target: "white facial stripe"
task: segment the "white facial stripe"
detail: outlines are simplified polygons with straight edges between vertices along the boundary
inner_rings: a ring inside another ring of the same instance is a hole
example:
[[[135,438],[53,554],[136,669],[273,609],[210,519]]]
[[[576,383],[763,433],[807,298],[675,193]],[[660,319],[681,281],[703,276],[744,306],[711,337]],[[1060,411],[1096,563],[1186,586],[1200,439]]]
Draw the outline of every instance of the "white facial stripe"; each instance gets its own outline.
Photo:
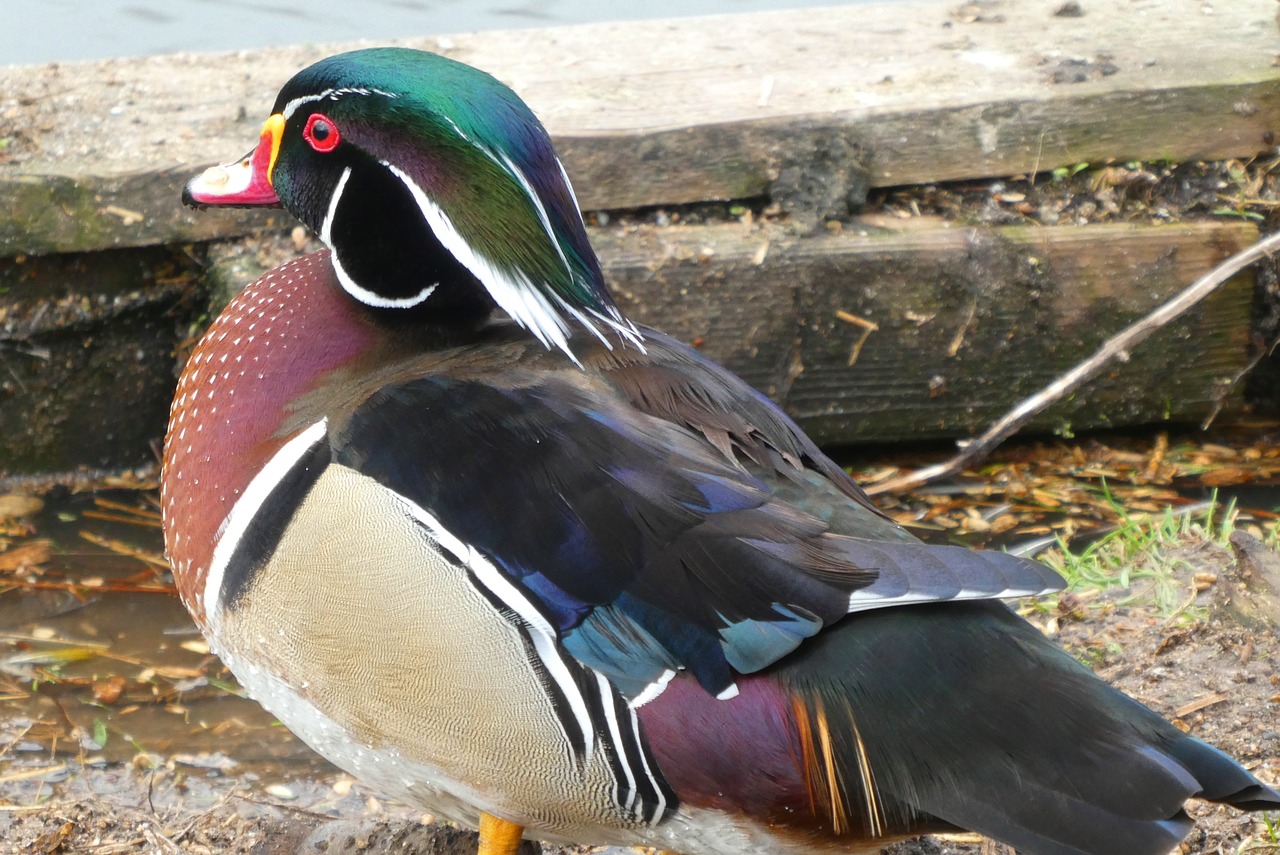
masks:
[[[310,450],[325,438],[327,430],[327,419],[322,419],[308,427],[285,443],[253,478],[235,503],[221,526],[205,579],[204,598],[207,619],[215,632],[222,612],[221,592],[223,580],[230,560],[249,526],[274,488]]]
[[[303,104],[321,100],[326,95],[310,95],[293,99],[287,103],[281,112],[284,118],[288,121],[296,111]]]
[[[557,646],[555,629],[517,586],[475,549],[450,532],[432,515],[420,506],[403,496],[393,493],[412,518],[419,522],[437,544],[470,570],[484,587],[514,612],[529,629],[529,634],[540,661],[567,701],[585,741],[586,760],[590,760],[594,751],[594,728],[587,703],[577,682],[572,675]],[[572,742],[566,733],[566,741]]]
[[[544,231],[557,253],[565,270],[573,277],[573,271],[551,224],[541,197],[535,191],[524,172],[504,153],[495,153],[484,147],[480,147],[483,152],[517,181],[534,206]],[[591,315],[629,339],[644,352],[641,336],[630,321],[620,316],[607,316],[591,310]],[[557,295],[553,295],[558,305],[575,318],[606,345],[611,351],[613,346],[591,319]],[[579,217],[578,223],[582,224],[580,210],[563,166],[557,157],[556,162],[574,202],[574,209]]]
[[[343,288],[353,297],[365,304],[381,308],[409,308],[424,302],[434,291],[439,283],[434,283],[424,288],[416,294],[400,298],[387,298],[361,286],[352,278],[342,265],[339,255],[331,240],[332,226],[340,200],[352,172],[351,167],[346,167],[335,187],[320,232],[320,239],[332,250],[331,259],[335,274]]]
[[[482,149],[489,158],[505,168],[508,173],[516,179],[534,206],[540,222],[549,240],[554,247],[565,269],[572,274],[569,263],[557,238],[544,205],[540,197],[536,192],[521,169],[504,153],[500,153],[500,159],[488,149]]]
[[[352,172],[351,167],[345,167],[335,187],[330,199],[326,214],[321,226],[320,235],[321,240],[332,249],[331,233],[332,225],[340,199]]]
[[[618,314],[605,315],[592,311],[593,316],[608,325],[633,343],[642,353],[646,352],[641,335],[630,320]],[[581,208],[566,170],[561,160],[556,156],[555,162],[572,200],[579,225],[586,228],[581,213]],[[565,304],[565,308],[581,321],[589,329],[602,339],[610,350],[613,344],[603,338],[592,323],[587,320],[575,309]],[[539,200],[538,207],[543,216],[545,225],[545,213]]]
[[[341,87],[327,89],[319,93],[300,97],[290,100],[280,112],[287,121],[303,104],[326,100],[337,100],[344,95],[360,95],[365,96],[376,94],[389,98],[397,98],[398,94],[374,88],[356,87]]]
[[[555,161],[563,180],[565,186],[569,192],[574,205],[575,211],[579,212],[579,219],[581,222],[581,207],[579,203],[575,192],[566,170],[561,160],[556,156]]]
[[[526,195],[534,206],[544,231],[555,248],[565,268],[569,271],[569,264],[557,239],[542,201],[521,169],[505,153],[496,152],[489,147],[478,143],[461,129],[452,119],[444,117],[459,137],[479,150],[496,165],[505,171],[519,183]],[[567,175],[557,158],[557,162],[567,184]],[[577,203],[574,195],[575,209]]]
[[[505,273],[475,251],[457,231],[447,214],[402,170],[386,161],[380,161],[407,186],[437,238],[485,287],[498,305],[523,327],[531,332],[547,347],[561,349],[575,364],[582,365],[568,345],[569,328],[561,312],[570,315],[612,350],[613,344],[605,336],[595,321],[601,322],[627,339],[644,353],[643,338],[632,322],[616,312],[603,313],[590,309],[585,312],[569,304],[557,294],[547,295],[524,275]],[[540,222],[567,272],[572,276],[573,272],[552,227],[545,206],[523,172],[508,156],[478,144],[446,115],[445,119],[461,139],[476,147],[518,182],[533,205]],[[408,297],[391,299],[383,297],[357,284],[340,263],[335,249],[333,257],[335,273],[346,291],[361,302],[382,308],[408,308],[424,302],[437,287],[435,283]],[[305,104],[352,94],[365,96],[375,94],[395,99],[397,94],[373,88],[341,87],[293,99],[281,111],[286,120]],[[347,167],[335,188],[320,234],[321,239],[332,251],[331,229],[336,209],[351,170]],[[581,223],[581,215],[572,186],[558,157],[556,161]]]
[[[592,318],[599,320],[629,340],[643,353],[647,352],[644,346],[642,336],[629,319],[619,315],[615,317],[607,316],[593,310],[588,310]],[[579,322],[604,343],[608,349],[613,350],[613,343],[606,338],[592,320],[587,317],[582,311],[565,301],[557,295],[552,295],[557,303],[563,310],[579,320]]]
[[[335,275],[346,292],[364,304],[379,308],[410,308],[424,302],[437,289],[439,282],[427,286],[417,293],[407,297],[395,298],[388,298],[362,287],[352,278],[341,264],[336,250],[331,253],[331,260]]]
[[[448,116],[443,116],[443,117],[453,129],[458,136],[463,140],[473,145],[477,145],[478,148],[483,148],[476,144],[474,140],[467,134]]]
[[[568,325],[543,293],[521,274],[512,275],[500,270],[477,252],[459,233],[446,213],[401,169],[384,161],[384,165],[404,183],[413,197],[429,226],[443,246],[484,285],[498,305],[518,323],[537,337],[545,346],[558,348],[579,364],[576,357],[569,348],[567,340]]]
[[[459,137],[476,148],[519,183],[524,192],[534,206],[541,225],[560,258],[562,264],[571,277],[574,273],[557,238],[542,200],[536,192],[524,173],[505,153],[497,152],[477,142],[460,128],[451,118],[444,117]],[[642,336],[631,321],[615,313],[605,315],[592,310],[589,318],[580,310],[570,305],[557,295],[552,295],[559,307],[571,315],[612,350],[613,345],[591,319],[599,320],[635,344],[641,351],[645,352]],[[555,161],[567,189],[573,201],[579,225],[583,225],[580,208],[577,198],[562,162],[556,157]],[[547,340],[536,329],[516,318],[522,325],[530,329],[547,345]],[[499,300],[499,304],[515,318],[514,314]],[[407,184],[413,185],[403,174],[399,173]]]

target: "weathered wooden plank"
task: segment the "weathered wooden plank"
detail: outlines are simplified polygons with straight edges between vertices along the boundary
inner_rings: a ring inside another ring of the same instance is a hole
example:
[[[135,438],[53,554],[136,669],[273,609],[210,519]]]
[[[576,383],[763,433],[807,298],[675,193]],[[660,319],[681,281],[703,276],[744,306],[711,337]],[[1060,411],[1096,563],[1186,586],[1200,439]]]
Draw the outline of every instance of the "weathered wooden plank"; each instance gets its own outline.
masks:
[[[9,477],[72,472],[78,469],[117,471],[155,462],[152,444],[161,438],[175,379],[175,348],[204,306],[195,294],[194,262],[173,249],[152,248],[0,261],[0,485]]]
[[[1280,69],[1274,66],[1276,31],[1273,0],[1231,0],[1207,14],[1181,0],[1089,0],[1083,17],[1054,17],[1054,4],[995,0],[958,8],[952,0],[928,0],[665,21],[634,22],[405,40],[487,68],[513,85],[543,117],[561,146],[585,207],[600,210],[777,194],[794,207],[835,205],[846,190],[856,192],[863,170],[875,186],[1017,173],[1106,158],[1179,160],[1247,156],[1274,145],[1280,114]],[[0,70],[0,255],[69,251],[237,235],[263,226],[263,218],[245,215],[187,216],[174,201],[180,177],[248,148],[280,84],[300,67],[345,45],[321,45],[204,56],[186,55]],[[843,185],[841,192],[805,194],[795,172],[812,186]]]
[[[1093,351],[1104,339],[1159,304],[1223,259],[1257,239],[1252,224],[1199,223],[1161,226],[1104,225],[1074,228],[927,229],[908,232],[773,240],[732,226],[652,230],[598,239],[610,275],[632,315],[693,342],[782,403],[822,443],[963,436],[974,433]],[[1237,276],[1184,319],[1156,334],[1133,353],[1130,360],[1034,421],[1031,430],[1079,429],[1199,418],[1208,412],[1222,383],[1245,365],[1253,277]],[[864,329],[841,319],[842,314],[876,323],[852,366],[849,357]]]
[[[1190,225],[972,230],[931,225],[914,231],[854,233],[798,238],[784,229],[732,225],[594,230],[593,239],[627,313],[697,345],[778,400],[824,443],[968,435],[1093,349],[1096,343],[1257,237],[1252,224],[1207,223]],[[0,262],[0,483],[5,476],[133,466],[151,460],[150,442],[160,438],[173,383],[172,352],[203,304],[190,293],[190,259],[158,247]],[[1216,383],[1244,364],[1252,277],[1244,275],[1225,286],[1187,320],[1161,333],[1135,351],[1130,362],[1036,422],[1040,429],[1197,418],[1207,410]],[[217,253],[228,277],[243,281],[259,258],[271,265],[294,249],[287,239],[243,253]],[[877,323],[851,367],[848,357],[863,328],[848,324],[839,313]]]

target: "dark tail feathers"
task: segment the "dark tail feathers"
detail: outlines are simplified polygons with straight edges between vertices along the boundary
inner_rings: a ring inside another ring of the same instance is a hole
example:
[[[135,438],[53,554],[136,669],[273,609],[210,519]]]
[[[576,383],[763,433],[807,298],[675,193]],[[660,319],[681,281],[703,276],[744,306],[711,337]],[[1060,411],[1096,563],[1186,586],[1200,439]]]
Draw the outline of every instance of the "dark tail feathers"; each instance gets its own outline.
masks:
[[[999,603],[979,602],[912,606],[855,615],[806,644],[774,673],[797,701],[801,732],[823,736],[806,741],[811,797],[817,809],[845,814],[830,820],[860,835],[889,835],[915,829],[953,826],[974,830],[1015,846],[1024,855],[1164,855],[1191,830],[1182,803],[1197,796],[1248,810],[1280,809],[1280,796],[1220,751],[1183,733],[1139,703],[1115,691]]]

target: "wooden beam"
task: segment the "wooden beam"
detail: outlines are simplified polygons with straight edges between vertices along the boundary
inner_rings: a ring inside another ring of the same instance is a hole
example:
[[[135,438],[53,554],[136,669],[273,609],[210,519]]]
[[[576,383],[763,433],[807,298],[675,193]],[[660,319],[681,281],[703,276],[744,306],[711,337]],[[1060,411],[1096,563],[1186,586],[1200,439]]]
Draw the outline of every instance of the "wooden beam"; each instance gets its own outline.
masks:
[[[114,473],[156,462],[152,448],[162,437],[175,382],[175,349],[191,330],[203,308],[194,260],[175,248],[155,247],[40,258],[0,259],[0,451],[0,490],[8,478],[88,470]]]
[[[964,6],[932,0],[404,40],[491,70],[526,98],[554,134],[586,208],[615,209],[774,194],[799,215],[820,216],[863,188],[1002,175],[1105,159],[1179,160],[1245,157],[1273,147],[1280,122],[1280,69],[1274,66],[1276,28],[1274,0],[1231,0],[1206,13],[1179,0],[1090,0],[1082,17],[1055,17],[1054,4],[999,0]],[[175,202],[182,181],[208,163],[232,159],[251,147],[278,89],[297,69],[348,44],[0,69],[0,257],[235,236],[265,227],[271,215],[220,212],[193,217]]]
[[[824,443],[972,435],[1014,403],[1093,350],[1097,343],[1257,237],[1251,223],[962,230],[934,222],[903,233],[868,229],[799,239],[785,229],[730,225],[594,230],[592,237],[621,303],[630,316],[690,341],[778,400]],[[174,248],[162,247],[0,261],[0,336],[10,342],[0,392],[0,477],[138,466],[153,459],[149,441],[160,439],[174,380],[172,356],[205,306],[195,292],[192,260]],[[1130,362],[1035,422],[1036,430],[1197,419],[1208,411],[1220,383],[1244,366],[1253,277],[1244,275],[1228,284],[1185,319],[1158,334],[1133,353]],[[245,284],[255,263],[269,254],[272,265],[295,250],[290,239],[251,243],[251,252],[219,252],[213,263],[221,278]]]
[[[799,240],[731,226],[648,229],[596,237],[607,270],[630,315],[693,342],[780,402],[821,443],[842,443],[952,437],[976,433],[1015,404],[1091,353],[1101,341],[1170,297],[1223,259],[1257,240],[1253,224],[1199,223],[1182,225],[972,229],[936,227],[898,233],[838,234]],[[1069,430],[1202,418],[1224,386],[1245,365],[1253,276],[1237,276],[1183,319],[1155,334],[1127,362],[1032,422],[1032,430]]]

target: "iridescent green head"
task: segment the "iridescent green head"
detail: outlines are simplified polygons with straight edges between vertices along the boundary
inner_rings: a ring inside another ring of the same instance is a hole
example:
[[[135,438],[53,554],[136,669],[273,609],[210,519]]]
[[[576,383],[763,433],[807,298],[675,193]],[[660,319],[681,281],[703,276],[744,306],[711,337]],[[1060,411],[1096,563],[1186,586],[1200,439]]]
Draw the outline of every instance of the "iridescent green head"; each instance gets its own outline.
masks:
[[[575,321],[599,334],[607,327],[638,343],[639,335],[618,310],[606,288],[568,178],[544,127],[512,90],[485,72],[434,54],[402,48],[375,48],[331,56],[299,72],[282,88],[255,152],[242,162],[213,169],[187,184],[186,201],[202,205],[259,205],[280,202],[330,246],[337,278],[353,297],[374,307],[435,309],[441,317],[476,315],[496,303],[546,344],[570,352],[566,340]]]

